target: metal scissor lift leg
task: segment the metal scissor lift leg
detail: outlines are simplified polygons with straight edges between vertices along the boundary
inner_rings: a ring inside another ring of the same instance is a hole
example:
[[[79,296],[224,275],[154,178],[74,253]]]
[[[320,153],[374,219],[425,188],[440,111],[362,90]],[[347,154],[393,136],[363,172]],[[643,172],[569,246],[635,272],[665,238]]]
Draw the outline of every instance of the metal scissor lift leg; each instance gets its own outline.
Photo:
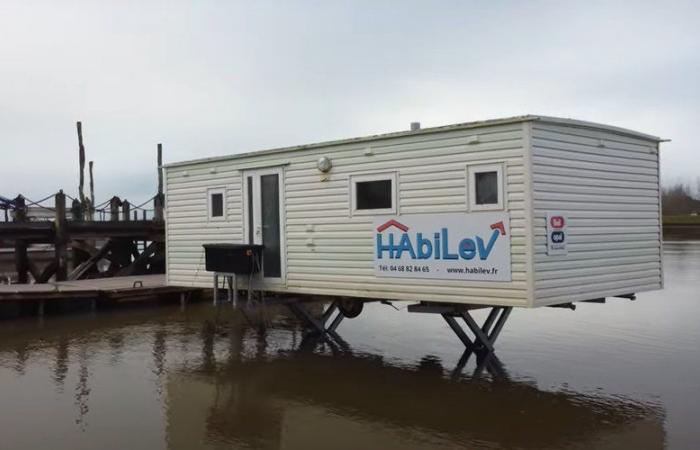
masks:
[[[440,314],[467,349],[479,352],[493,353],[495,343],[503,328],[512,310],[512,307],[493,306],[481,327],[477,324],[470,311],[477,308],[483,308],[476,306],[468,306],[422,303],[409,306],[408,312]],[[463,326],[458,322],[458,318],[462,319],[473,336],[469,336]]]
[[[472,348],[476,351],[481,352],[493,353],[495,343],[503,328],[512,310],[512,307],[492,307],[491,311],[481,327],[476,322],[468,311],[463,311],[459,312],[459,316],[463,319],[465,323],[474,336],[473,340],[468,337],[466,333],[457,322],[453,314],[443,313],[442,316],[447,323],[452,328],[468,349]]]
[[[507,378],[507,373],[496,356],[494,349],[495,343],[501,332],[513,308],[496,306],[491,307],[488,315],[480,327],[471,314],[471,310],[485,308],[477,305],[449,305],[427,302],[423,302],[419,304],[409,306],[408,312],[440,314],[460,340],[465,345],[465,350],[453,372],[453,376],[457,377],[463,370],[472,355],[476,355],[476,367],[473,374],[474,378],[480,376],[484,369],[496,378]],[[460,317],[464,322],[466,329],[457,321]],[[469,336],[468,331],[470,331],[473,337]]]
[[[294,314],[304,323],[306,327],[310,329],[315,333],[323,337],[328,337],[345,347],[346,344],[339,335],[335,331],[345,317],[339,309],[337,301],[334,301],[330,304],[319,318],[314,317],[303,305],[302,301],[291,301],[286,304]],[[335,312],[335,318],[331,319]]]

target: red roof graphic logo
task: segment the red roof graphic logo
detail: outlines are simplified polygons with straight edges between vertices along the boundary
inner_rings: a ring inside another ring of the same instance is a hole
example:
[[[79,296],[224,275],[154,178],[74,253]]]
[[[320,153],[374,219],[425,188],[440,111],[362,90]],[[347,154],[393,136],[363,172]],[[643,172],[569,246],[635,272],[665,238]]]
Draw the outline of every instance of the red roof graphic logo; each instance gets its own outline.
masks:
[[[393,226],[399,229],[404,232],[408,231],[409,227],[406,226],[393,219],[392,219],[377,227],[377,232],[382,232],[387,229]]]
[[[504,224],[502,221],[493,224],[489,226],[492,230],[496,230],[496,229],[500,231],[500,235],[505,235],[506,233]]]

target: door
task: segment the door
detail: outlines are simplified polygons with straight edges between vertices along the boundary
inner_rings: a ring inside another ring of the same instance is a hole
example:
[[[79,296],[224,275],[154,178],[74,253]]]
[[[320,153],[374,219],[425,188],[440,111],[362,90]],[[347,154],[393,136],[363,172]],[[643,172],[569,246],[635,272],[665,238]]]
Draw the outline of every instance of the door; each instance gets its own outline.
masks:
[[[244,172],[243,181],[244,223],[245,243],[263,244],[263,277],[267,280],[281,282],[285,279],[284,235],[283,224],[283,191],[282,168],[253,170]]]

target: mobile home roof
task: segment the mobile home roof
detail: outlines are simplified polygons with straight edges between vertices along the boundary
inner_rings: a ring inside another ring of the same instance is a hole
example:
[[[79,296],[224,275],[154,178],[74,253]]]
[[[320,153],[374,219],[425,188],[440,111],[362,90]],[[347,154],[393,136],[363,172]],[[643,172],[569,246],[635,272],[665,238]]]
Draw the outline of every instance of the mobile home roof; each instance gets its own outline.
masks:
[[[658,137],[626,129],[608,125],[585,121],[536,115],[525,115],[506,118],[468,122],[428,128],[423,128],[413,131],[403,131],[345,139],[263,150],[190,160],[166,164],[166,168],[229,160],[257,155],[271,154],[336,145],[349,144],[375,141],[411,135],[421,135],[449,131],[530,121],[535,121],[555,123],[580,128],[603,130],[624,136],[628,136],[655,142],[665,141]]]

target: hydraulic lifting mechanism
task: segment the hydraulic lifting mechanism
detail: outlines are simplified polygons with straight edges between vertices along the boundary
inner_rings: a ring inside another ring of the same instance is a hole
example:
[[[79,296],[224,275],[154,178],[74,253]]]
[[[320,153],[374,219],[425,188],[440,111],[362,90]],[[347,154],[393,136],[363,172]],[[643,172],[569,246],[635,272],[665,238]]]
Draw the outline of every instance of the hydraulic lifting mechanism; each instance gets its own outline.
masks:
[[[282,305],[287,306],[302,323],[309,332],[324,340],[331,341],[344,347],[347,346],[336,331],[343,319],[356,317],[362,312],[364,303],[368,301],[380,301],[386,304],[392,304],[384,300],[370,300],[341,297],[329,297],[325,299],[327,305],[320,315],[312,313],[307,307],[309,303],[319,298],[312,298],[289,296],[279,296],[264,298],[263,292],[247,289],[246,302],[239,302],[238,278],[247,278],[247,286],[252,286],[254,274],[260,272],[262,255],[262,245],[214,244],[205,246],[206,258],[206,270],[214,272],[214,305],[218,306],[225,302],[232,304],[234,308],[251,309],[263,306]],[[447,304],[426,301],[408,306],[408,312],[437,314],[441,315],[465,347],[464,364],[472,353],[481,359],[494,353],[494,345],[512,310],[512,307]],[[491,309],[483,323],[479,325],[471,313],[474,309]],[[226,300],[220,298],[220,283],[222,279],[226,294]],[[460,318],[466,327],[460,325]]]

